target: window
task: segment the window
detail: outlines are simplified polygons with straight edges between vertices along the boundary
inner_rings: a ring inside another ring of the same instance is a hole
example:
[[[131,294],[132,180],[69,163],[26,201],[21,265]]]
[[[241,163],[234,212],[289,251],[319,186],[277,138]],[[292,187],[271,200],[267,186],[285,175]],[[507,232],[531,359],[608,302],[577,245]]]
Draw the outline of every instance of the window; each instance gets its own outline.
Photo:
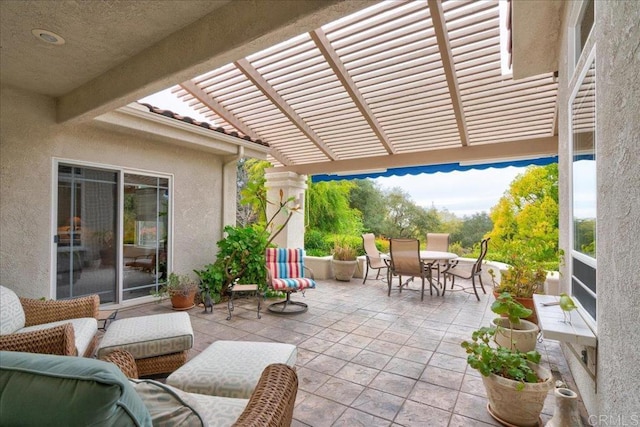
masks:
[[[597,294],[596,271],[596,218],[597,214],[596,197],[597,192],[596,181],[596,93],[595,89],[596,81],[595,56],[593,50],[580,73],[581,78],[578,79],[570,101],[570,129],[572,156],[572,215],[571,292],[590,316],[596,321],[596,300]]]
[[[577,63],[585,47],[588,38],[594,23],[594,0],[587,0],[583,2],[578,15],[576,24],[574,28],[575,52],[574,65]]]

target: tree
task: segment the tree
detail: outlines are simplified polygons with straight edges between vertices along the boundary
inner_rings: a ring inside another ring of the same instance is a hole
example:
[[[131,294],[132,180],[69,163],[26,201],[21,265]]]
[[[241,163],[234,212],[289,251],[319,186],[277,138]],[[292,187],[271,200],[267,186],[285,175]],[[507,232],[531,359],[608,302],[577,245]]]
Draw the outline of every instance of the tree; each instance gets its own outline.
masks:
[[[374,181],[367,179],[353,180],[355,186],[351,189],[350,196],[350,207],[361,211],[364,232],[370,232],[376,235],[383,234],[383,227],[386,209],[386,201],[383,193]]]
[[[556,261],[559,255],[558,238],[559,221],[558,216],[558,164],[551,164],[544,166],[534,166],[527,168],[523,174],[518,175],[495,207],[491,211],[490,216],[494,223],[493,230],[488,234],[491,238],[492,252],[499,252],[504,258],[517,251],[521,256],[525,256],[534,261]]]
[[[458,229],[451,233],[450,240],[452,242],[459,242],[465,248],[470,248],[479,243],[487,233],[493,229],[493,224],[489,215],[485,212],[480,212],[469,216],[465,216],[460,220]]]
[[[266,220],[266,204],[265,169],[272,166],[269,162],[263,160],[251,159],[243,159],[238,162],[237,184],[238,188],[237,213],[237,224],[243,226]]]
[[[356,186],[352,181],[341,180],[343,181],[334,181],[314,183],[310,183],[307,193],[307,202],[308,228],[318,230],[324,233],[359,235],[362,231],[362,213],[358,210],[351,207],[349,200],[351,190]]]
[[[413,202],[408,194],[398,187],[394,187],[386,193],[386,204],[387,208],[383,231],[383,234],[390,237],[406,237],[417,238],[424,241],[427,232],[439,230],[441,226],[436,208],[426,209],[417,205]]]

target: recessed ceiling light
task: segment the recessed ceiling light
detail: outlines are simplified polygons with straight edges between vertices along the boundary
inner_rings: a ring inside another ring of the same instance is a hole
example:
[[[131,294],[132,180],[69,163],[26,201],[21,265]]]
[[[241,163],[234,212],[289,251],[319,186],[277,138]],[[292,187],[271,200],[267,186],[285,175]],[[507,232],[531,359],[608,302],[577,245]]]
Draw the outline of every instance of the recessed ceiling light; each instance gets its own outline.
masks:
[[[48,44],[61,45],[65,44],[65,40],[59,35],[47,30],[41,29],[34,29],[30,32],[38,39]]]

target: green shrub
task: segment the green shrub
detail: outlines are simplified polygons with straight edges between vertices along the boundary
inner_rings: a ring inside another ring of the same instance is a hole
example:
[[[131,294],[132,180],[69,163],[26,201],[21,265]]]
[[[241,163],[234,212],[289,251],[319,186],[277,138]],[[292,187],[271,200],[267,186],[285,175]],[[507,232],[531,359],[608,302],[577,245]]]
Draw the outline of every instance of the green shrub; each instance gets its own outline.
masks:
[[[330,254],[333,247],[327,239],[327,236],[319,230],[307,230],[305,233],[305,237],[304,246],[306,254],[312,256],[325,256]]]
[[[377,248],[380,252],[388,254],[390,250],[390,243],[388,239],[381,237],[376,237],[375,242]]]

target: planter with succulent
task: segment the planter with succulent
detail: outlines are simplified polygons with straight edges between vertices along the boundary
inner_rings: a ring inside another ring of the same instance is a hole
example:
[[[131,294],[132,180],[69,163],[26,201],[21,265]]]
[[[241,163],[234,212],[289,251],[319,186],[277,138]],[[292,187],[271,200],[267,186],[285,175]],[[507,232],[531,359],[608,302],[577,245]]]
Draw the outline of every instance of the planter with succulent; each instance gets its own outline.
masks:
[[[175,273],[170,273],[165,283],[159,288],[157,292],[152,292],[152,295],[159,298],[159,302],[167,298],[171,298],[172,308],[175,310],[187,310],[193,307],[196,293],[198,289],[198,285],[192,278],[187,275],[179,275]]]
[[[539,364],[541,356],[536,350],[522,352],[513,346],[514,338],[509,334],[509,343],[504,347],[496,344],[494,340],[498,327],[484,327],[473,332],[470,341],[465,341],[461,344],[468,354],[467,363],[482,374],[482,378],[489,402],[487,409],[495,419],[507,425],[528,426],[537,426],[540,422],[539,417],[549,390],[553,387],[553,378],[551,372]],[[503,294],[504,298],[492,306],[492,310],[497,314],[506,314],[508,319],[515,319],[523,314],[523,307],[519,304],[513,304],[508,294]]]
[[[353,276],[357,267],[357,249],[350,244],[345,239],[334,243],[332,265],[335,279],[339,281],[350,281]]]

